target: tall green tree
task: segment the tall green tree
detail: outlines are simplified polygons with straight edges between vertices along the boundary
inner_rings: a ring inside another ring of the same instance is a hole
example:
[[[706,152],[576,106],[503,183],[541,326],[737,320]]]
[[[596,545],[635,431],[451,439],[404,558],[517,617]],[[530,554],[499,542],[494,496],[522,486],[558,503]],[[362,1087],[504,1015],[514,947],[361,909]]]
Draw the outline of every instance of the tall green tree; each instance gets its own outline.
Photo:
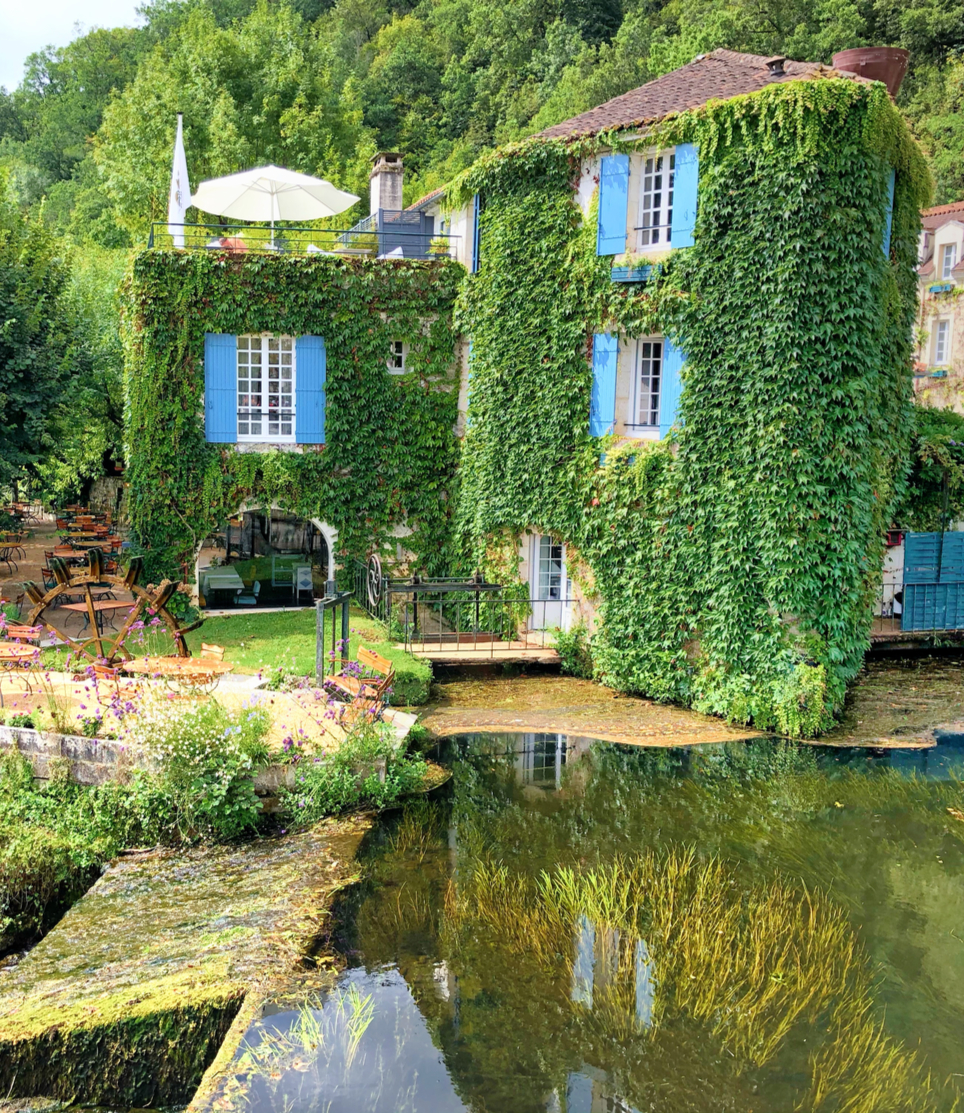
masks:
[[[221,29],[207,6],[193,7],[183,24],[143,60],[134,81],[107,106],[93,152],[117,224],[133,237],[143,236],[151,222],[166,215],[176,114],[184,115],[184,139],[192,182],[271,162],[325,177],[344,189],[366,184],[367,161],[375,151],[374,138],[364,125],[356,84],[337,56],[291,8],[260,1],[254,11],[230,30]]]
[[[65,378],[63,364],[68,338],[62,299],[67,273],[61,245],[44,220],[42,212],[25,215],[14,202],[4,175],[0,180],[0,483],[7,483],[36,466],[50,446],[53,410],[59,401]]]

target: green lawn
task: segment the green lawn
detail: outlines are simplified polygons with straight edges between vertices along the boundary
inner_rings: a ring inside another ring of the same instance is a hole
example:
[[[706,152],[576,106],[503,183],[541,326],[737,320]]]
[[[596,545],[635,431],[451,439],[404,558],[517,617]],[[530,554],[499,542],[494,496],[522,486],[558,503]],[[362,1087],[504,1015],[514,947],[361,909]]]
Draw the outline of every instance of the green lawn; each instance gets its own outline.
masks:
[[[225,660],[232,662],[238,672],[255,673],[282,665],[301,675],[313,674],[315,669],[316,619],[314,610],[306,610],[252,615],[242,612],[235,615],[207,618],[200,629],[187,636],[192,653],[199,654],[202,641],[225,647]],[[371,619],[363,610],[352,607],[350,615],[350,657],[355,657],[360,644],[391,660],[396,670],[394,704],[419,704],[428,701],[431,672],[430,664],[396,648],[383,624]],[[326,624],[326,648],[331,646],[331,617],[329,613]]]

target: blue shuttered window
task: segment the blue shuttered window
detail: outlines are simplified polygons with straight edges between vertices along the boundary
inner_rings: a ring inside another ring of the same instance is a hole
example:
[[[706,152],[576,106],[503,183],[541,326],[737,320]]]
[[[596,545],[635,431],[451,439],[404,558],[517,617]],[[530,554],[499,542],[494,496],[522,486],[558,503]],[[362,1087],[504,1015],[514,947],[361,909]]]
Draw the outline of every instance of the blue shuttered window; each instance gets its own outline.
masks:
[[[473,224],[472,243],[471,273],[475,273],[479,271],[480,257],[480,197],[478,193],[473,195],[472,211],[472,220]]]
[[[325,440],[325,411],[326,351],[324,338],[318,336],[307,335],[296,338],[295,441],[299,444],[323,444]]]
[[[697,150],[693,144],[685,143],[675,146],[675,174],[673,188],[673,205],[670,244],[672,248],[692,247],[697,211],[699,168]]]
[[[682,389],[681,371],[684,360],[684,353],[668,339],[664,339],[662,374],[660,387],[659,424],[660,437],[666,437],[676,420]]]
[[[619,254],[626,250],[629,175],[629,157],[623,153],[603,157],[601,162],[597,243],[597,255]]]
[[[889,172],[887,189],[888,195],[885,223],[883,242],[882,246],[884,256],[889,259],[890,253],[895,185],[895,171],[892,167]]]
[[[612,431],[615,421],[615,410],[618,340],[616,335],[607,333],[593,335],[592,363],[593,375],[590,417],[590,435],[598,437],[606,435]]]
[[[205,387],[205,437],[209,443],[235,443],[237,439],[237,340],[236,335],[205,333],[204,365]]]

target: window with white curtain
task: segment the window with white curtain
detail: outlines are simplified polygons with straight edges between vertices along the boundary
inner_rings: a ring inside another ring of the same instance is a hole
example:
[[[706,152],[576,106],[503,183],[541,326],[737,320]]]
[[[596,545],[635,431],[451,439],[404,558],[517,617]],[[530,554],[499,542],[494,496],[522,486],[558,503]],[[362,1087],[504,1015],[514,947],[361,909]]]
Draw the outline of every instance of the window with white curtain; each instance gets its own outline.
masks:
[[[949,320],[939,320],[936,325],[934,337],[934,363],[937,365],[942,365],[946,363],[949,357],[950,328],[950,324]]]
[[[237,433],[239,441],[295,442],[295,341],[293,337],[264,334],[237,336],[237,396],[238,400]]]
[[[953,278],[953,269],[957,262],[957,245],[952,243],[943,245],[941,255],[941,278],[944,280],[949,280]]]
[[[654,151],[643,156],[642,174],[640,188],[638,232],[638,243],[640,248],[669,246],[672,222],[673,195],[675,171],[675,154],[672,150],[658,153]]]

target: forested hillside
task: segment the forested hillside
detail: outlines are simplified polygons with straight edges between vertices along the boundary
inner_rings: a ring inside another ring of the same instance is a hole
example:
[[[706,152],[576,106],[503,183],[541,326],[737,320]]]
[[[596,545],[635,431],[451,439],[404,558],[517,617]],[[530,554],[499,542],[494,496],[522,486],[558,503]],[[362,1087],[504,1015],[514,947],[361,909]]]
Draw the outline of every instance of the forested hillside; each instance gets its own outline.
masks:
[[[15,246],[49,231],[44,251],[67,262],[52,269],[48,316],[32,324],[31,342],[41,347],[45,384],[71,382],[86,400],[95,434],[58,424],[58,389],[51,385],[44,419],[21,429],[15,453],[0,447],[0,479],[30,460],[45,462],[47,482],[63,483],[83,459],[84,474],[119,452],[118,375],[111,279],[120,272],[113,252],[144,242],[150,221],[165,216],[176,113],[182,112],[191,182],[269,161],[325,177],[363,198],[346,223],[367,212],[368,163],[377,149],[399,149],[406,158],[406,202],[443,183],[493,146],[551,125],[719,47],[829,62],[833,51],[859,45],[900,45],[911,51],[910,70],[899,99],[932,164],[938,202],[964,197],[964,0],[423,0],[415,4],[400,0],[148,0],[138,29],[93,29],[66,46],[30,56],[19,88],[0,91],[0,167],[6,178],[2,223],[29,222],[0,244],[9,298],[31,297],[32,272],[15,291]],[[0,432],[17,424],[0,367]]]

